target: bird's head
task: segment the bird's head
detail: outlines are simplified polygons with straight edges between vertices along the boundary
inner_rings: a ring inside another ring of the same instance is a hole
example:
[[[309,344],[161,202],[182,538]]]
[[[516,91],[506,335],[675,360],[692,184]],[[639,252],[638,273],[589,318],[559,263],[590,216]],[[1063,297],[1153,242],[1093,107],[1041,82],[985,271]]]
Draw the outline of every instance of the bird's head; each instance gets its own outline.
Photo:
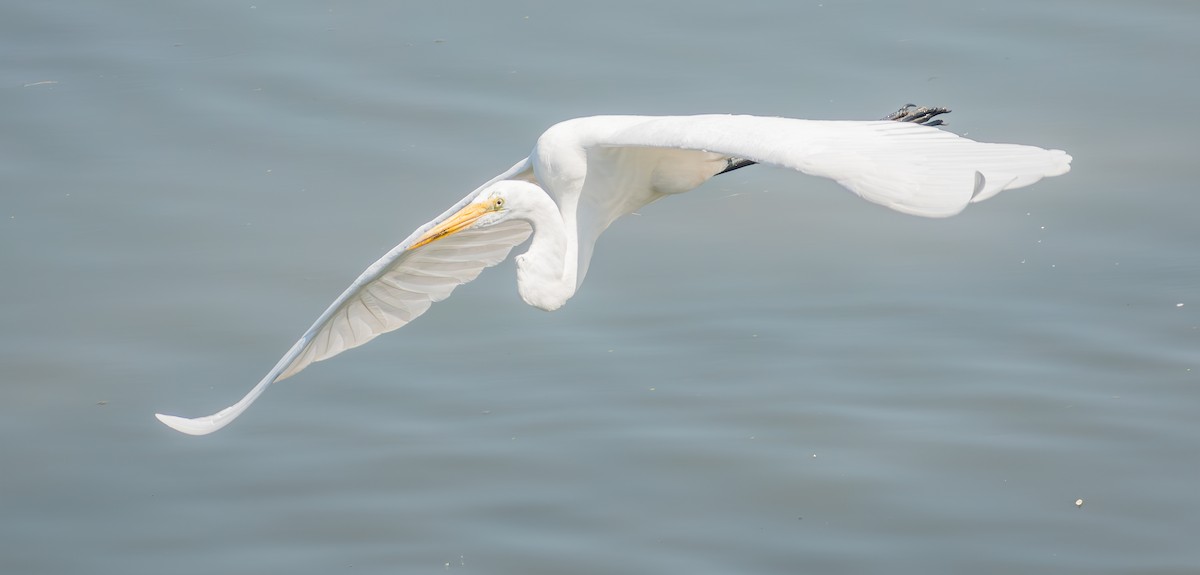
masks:
[[[414,242],[408,249],[416,249],[464,230],[483,228],[520,216],[525,212],[531,195],[545,195],[540,188],[527,182],[521,181],[505,180],[494,184],[485,189],[471,202],[430,229]]]

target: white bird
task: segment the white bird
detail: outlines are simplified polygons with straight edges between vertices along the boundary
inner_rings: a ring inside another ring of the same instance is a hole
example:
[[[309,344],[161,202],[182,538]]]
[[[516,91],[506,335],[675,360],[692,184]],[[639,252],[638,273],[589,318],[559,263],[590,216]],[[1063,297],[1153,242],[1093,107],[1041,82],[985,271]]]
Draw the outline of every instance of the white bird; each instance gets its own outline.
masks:
[[[516,258],[518,291],[524,302],[544,310],[556,310],[572,297],[584,279],[597,237],[615,220],[663,197],[694,189],[715,175],[756,162],[832,179],[865,199],[908,214],[943,218],[1007,189],[1022,187],[1069,171],[1071,159],[1065,152],[1024,145],[981,143],[932,127],[945,108],[915,109],[910,105],[882,121],[825,121],[733,115],[663,116],[596,116],[568,120],[552,126],[539,137],[530,155],[466,196],[440,216],[422,226],[365,270],[328,308],[254,388],[238,402],[214,414],[192,419],[156,413],[161,422],[185,434],[204,435],[222,428],[234,420],[273,383],[294,375],[315,361],[324,360],[407,324],[486,268],[497,264],[532,234],[528,250]]]

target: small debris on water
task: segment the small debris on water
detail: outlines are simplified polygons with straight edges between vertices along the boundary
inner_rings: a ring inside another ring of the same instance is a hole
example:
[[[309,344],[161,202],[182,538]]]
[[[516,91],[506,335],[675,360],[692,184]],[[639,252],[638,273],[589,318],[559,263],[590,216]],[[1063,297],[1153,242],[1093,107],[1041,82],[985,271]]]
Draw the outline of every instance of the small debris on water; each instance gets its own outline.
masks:
[[[1075,501],[1075,506],[1078,508],[1083,506],[1084,501],[1081,497]]]

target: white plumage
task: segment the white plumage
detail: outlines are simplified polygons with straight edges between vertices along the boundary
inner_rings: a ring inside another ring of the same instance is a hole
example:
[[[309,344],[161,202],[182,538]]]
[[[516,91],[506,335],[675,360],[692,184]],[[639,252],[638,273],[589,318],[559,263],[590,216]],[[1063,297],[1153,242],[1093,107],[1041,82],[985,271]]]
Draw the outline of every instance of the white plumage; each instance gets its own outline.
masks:
[[[331,305],[253,389],[237,403],[213,415],[193,419],[157,414],[162,422],[184,433],[202,435],[221,429],[245,410],[270,384],[296,374],[311,363],[326,359],[407,324],[483,270],[504,260],[513,248],[534,236],[528,251],[518,257],[518,288],[524,301],[548,311],[559,307],[571,297],[584,278],[596,239],[614,220],[664,196],[690,190],[742,159],[832,179],[865,199],[903,213],[943,218],[1007,189],[1017,188],[1069,171],[1071,157],[1064,152],[1022,145],[979,143],[933,127],[898,121],[818,121],[750,116],[704,115],[698,116],[597,116],[569,120],[551,127],[539,139],[530,156],[472,192],[440,216],[420,228],[364,271]]]

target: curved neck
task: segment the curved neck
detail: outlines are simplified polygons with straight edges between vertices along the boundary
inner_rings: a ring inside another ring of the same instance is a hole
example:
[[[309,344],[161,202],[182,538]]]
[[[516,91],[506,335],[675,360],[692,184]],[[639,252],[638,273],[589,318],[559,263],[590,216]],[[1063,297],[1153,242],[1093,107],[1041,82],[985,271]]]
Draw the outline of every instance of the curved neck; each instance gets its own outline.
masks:
[[[534,195],[533,208],[522,218],[531,224],[533,231],[529,249],[516,258],[519,294],[526,303],[547,311],[558,310],[576,291],[574,267],[574,258],[567,257],[571,242],[559,208],[541,188]]]

